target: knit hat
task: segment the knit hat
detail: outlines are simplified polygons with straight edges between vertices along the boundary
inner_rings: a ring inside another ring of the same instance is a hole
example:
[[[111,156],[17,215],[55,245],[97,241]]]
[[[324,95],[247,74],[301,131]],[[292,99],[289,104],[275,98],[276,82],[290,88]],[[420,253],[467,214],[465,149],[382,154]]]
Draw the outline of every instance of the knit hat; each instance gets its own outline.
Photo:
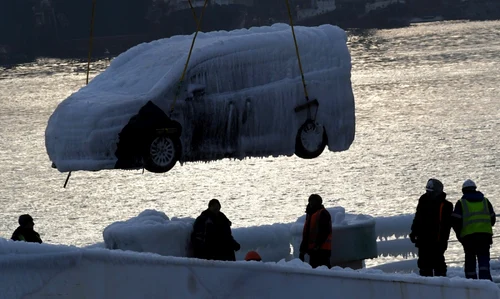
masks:
[[[245,261],[260,261],[262,260],[259,254],[255,251],[250,251],[246,254],[245,259]]]
[[[18,222],[20,226],[27,225],[25,224],[33,223],[33,218],[28,214],[24,214],[20,216],[19,217]]]

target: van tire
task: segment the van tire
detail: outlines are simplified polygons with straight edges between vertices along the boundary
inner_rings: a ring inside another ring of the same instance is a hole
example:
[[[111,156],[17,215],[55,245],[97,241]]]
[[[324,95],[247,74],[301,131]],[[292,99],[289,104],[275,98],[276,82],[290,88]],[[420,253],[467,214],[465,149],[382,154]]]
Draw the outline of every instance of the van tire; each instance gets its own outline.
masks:
[[[181,152],[181,143],[179,137],[174,135],[156,134],[148,138],[145,144],[143,158],[144,168],[150,172],[157,173],[163,173],[167,172],[173,168],[179,159]]]
[[[302,124],[297,133],[296,139],[295,150],[295,154],[299,157],[305,159],[312,159],[317,157],[321,155],[325,148],[328,143],[328,140],[325,128],[321,125],[310,119]]]

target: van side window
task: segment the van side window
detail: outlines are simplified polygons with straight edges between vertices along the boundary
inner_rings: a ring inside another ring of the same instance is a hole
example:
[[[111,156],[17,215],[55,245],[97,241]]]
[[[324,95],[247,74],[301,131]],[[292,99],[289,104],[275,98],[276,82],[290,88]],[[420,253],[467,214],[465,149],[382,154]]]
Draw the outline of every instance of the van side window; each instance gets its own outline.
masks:
[[[205,91],[207,94],[218,93],[219,89],[217,83],[217,74],[216,72],[212,72],[209,74],[204,68],[196,67],[197,68],[193,69],[191,74],[190,75],[188,83],[199,84],[201,84],[205,86]]]

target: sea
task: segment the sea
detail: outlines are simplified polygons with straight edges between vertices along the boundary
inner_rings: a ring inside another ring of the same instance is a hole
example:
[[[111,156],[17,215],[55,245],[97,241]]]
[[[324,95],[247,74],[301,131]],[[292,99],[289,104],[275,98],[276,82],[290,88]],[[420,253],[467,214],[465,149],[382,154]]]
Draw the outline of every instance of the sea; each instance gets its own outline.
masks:
[[[73,172],[66,188],[62,188],[67,175],[52,168],[45,149],[44,133],[49,117],[59,103],[85,84],[87,62],[83,61],[41,58],[33,62],[0,68],[0,206],[0,237],[9,238],[17,225],[19,214],[29,213],[35,220],[35,228],[46,243],[84,246],[102,242],[104,228],[114,222],[126,220],[147,209],[153,209],[164,212],[170,217],[195,217],[206,208],[209,200],[215,197],[221,201],[223,211],[236,227],[293,222],[304,213],[310,193],[320,193],[326,207],[343,206],[347,213],[370,215],[376,217],[414,213],[419,196],[425,192],[426,181],[432,177],[442,180],[449,200],[454,203],[461,197],[461,183],[472,178],[500,213],[500,21],[475,22],[446,21],[442,22],[416,24],[406,28],[383,30],[350,31],[348,43],[352,57],[352,79],[356,108],[356,138],[349,150],[338,153],[326,151],[318,158],[311,160],[289,157],[218,161],[209,163],[187,163],[164,174],[134,171]],[[463,251],[458,243],[450,243],[446,260],[461,266]],[[112,58],[95,60],[91,64],[90,78],[104,71]],[[500,257],[500,243],[492,246],[492,258]],[[385,258],[368,261],[373,265],[392,260]]]

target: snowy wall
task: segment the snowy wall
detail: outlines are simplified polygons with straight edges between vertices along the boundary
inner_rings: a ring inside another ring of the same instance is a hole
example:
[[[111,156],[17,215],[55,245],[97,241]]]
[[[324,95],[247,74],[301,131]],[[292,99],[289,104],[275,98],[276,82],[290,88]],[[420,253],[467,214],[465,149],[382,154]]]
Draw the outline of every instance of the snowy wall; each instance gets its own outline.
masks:
[[[190,218],[170,218],[165,213],[152,210],[146,210],[137,216],[126,221],[113,223],[106,228],[103,233],[106,248],[154,253],[167,256],[187,257],[191,256],[189,243],[194,219]],[[267,225],[232,229],[233,237],[240,243],[241,248],[236,254],[237,260],[243,260],[246,253],[251,250],[258,251],[264,261],[278,261],[285,258],[290,259],[290,224],[274,224]]]
[[[298,260],[277,263],[208,261],[102,249],[84,249],[72,247],[8,241],[0,238],[0,293],[3,298],[90,298],[94,299],[105,298],[135,299],[140,298],[309,298],[313,293],[315,298],[348,298],[378,299],[401,298],[409,299],[418,298],[460,298],[491,299],[500,298],[500,289],[493,283],[486,281],[440,278],[425,278],[414,275],[394,275],[384,274],[378,270],[371,270],[313,269]]]
[[[332,262],[340,262],[372,258],[378,256],[400,256],[406,258],[416,256],[417,250],[408,237],[413,218],[413,214],[373,218],[365,215],[358,215],[346,214],[344,208],[340,207],[327,208],[332,216],[333,227]],[[167,256],[190,257],[189,238],[194,220],[190,218],[170,218],[162,212],[147,210],[137,216],[126,221],[113,223],[104,230],[103,235],[106,248],[155,253]],[[272,261],[276,262],[282,259],[288,260],[293,257],[297,258],[302,235],[302,230],[306,215],[302,215],[295,223],[289,223],[237,228],[233,228],[233,235],[242,247],[236,254],[237,260],[243,260],[246,253],[251,250],[256,250],[260,254],[264,261]]]

